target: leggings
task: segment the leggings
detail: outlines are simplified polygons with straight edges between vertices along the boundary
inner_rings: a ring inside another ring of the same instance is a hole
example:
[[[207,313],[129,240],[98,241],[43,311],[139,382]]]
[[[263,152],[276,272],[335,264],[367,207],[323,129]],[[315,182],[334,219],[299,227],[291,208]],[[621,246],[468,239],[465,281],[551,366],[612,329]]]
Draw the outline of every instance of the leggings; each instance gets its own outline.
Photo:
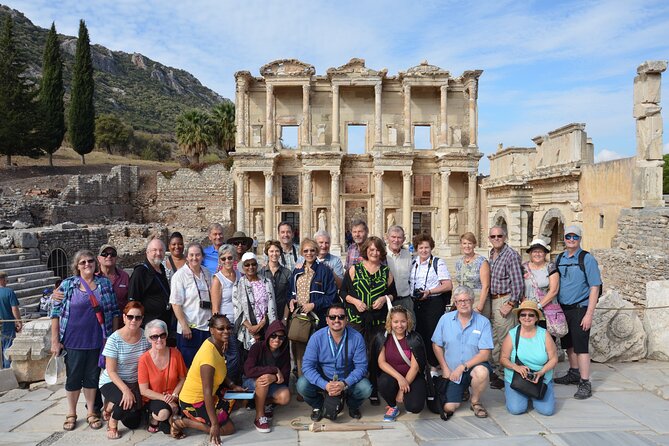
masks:
[[[426,385],[425,380],[422,374],[418,374],[414,380],[410,385],[410,391],[404,394],[404,404],[407,412],[418,413],[423,410],[426,400]],[[397,406],[396,397],[399,390],[399,385],[396,379],[382,371],[377,380],[378,391],[389,406],[393,407]]]
[[[112,381],[102,386],[100,390],[106,401],[114,403],[114,405],[111,416],[116,420],[121,421],[128,429],[136,429],[141,424],[141,409],[139,409],[137,404],[133,405],[130,409],[126,410],[121,407],[120,403],[123,396],[122,392]],[[141,401],[141,397],[136,383],[130,383],[129,386],[133,391],[136,402]]]
[[[425,343],[426,348],[427,360],[430,365],[434,367],[440,366],[431,346],[431,339],[438,324],[440,318],[445,313],[446,305],[450,303],[450,295],[444,294],[432,296],[425,301],[414,301],[414,310],[416,317],[416,330],[421,336]]]

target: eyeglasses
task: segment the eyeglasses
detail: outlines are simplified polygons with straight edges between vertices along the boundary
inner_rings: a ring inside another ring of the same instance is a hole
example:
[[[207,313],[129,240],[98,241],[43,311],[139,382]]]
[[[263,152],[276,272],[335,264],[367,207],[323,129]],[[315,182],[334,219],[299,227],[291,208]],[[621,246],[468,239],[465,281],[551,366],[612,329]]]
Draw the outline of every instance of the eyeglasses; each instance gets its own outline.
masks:
[[[95,264],[95,260],[93,259],[86,259],[88,260],[83,260],[78,262],[78,264],[79,266],[83,266],[89,264]]]
[[[496,235],[489,235],[489,238],[492,239],[501,239],[505,237],[504,235],[500,234]]]
[[[117,253],[115,252],[104,252],[100,254],[100,256],[105,258],[110,257],[114,258],[117,257]]]
[[[577,241],[581,239],[581,236],[574,234],[566,234],[564,238],[567,240],[573,240]]]
[[[233,260],[233,257],[231,256],[227,256],[223,257],[220,257],[220,260],[223,261],[229,261]]]
[[[327,317],[332,321],[338,320],[342,320],[346,319],[346,315],[342,314],[340,315],[328,315]]]
[[[232,326],[228,325],[224,325],[219,327],[215,326],[213,328],[221,332],[226,331],[230,331],[232,330]]]
[[[236,246],[242,245],[245,245],[245,242],[243,241],[237,241],[232,244]]]
[[[275,333],[269,336],[270,339],[277,339],[282,341],[286,339],[286,336],[284,335],[280,335]]]
[[[167,334],[164,332],[162,333],[149,336],[149,339],[153,341],[157,341],[159,339],[164,340],[167,338]]]
[[[469,303],[473,302],[472,301],[468,299],[466,300],[456,300],[454,301],[456,305],[461,305]]]
[[[257,262],[248,262],[250,263],[246,263],[242,266],[247,267],[257,267]]]
[[[144,316],[142,315],[136,315],[126,314],[127,319],[130,321],[135,321],[133,320],[140,321],[142,320]]]
[[[519,316],[521,318],[535,318],[536,316],[537,315],[533,312],[529,312],[531,313],[520,313]]]
[[[306,253],[313,253],[317,251],[314,249],[305,249],[301,252]]]

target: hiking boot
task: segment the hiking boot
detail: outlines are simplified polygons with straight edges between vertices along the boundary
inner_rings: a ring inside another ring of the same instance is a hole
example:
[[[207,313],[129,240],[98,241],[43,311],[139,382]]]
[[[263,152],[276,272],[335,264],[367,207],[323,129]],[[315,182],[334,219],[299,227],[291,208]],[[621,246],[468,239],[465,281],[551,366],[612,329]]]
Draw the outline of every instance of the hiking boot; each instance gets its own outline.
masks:
[[[393,407],[387,406],[383,421],[386,422],[395,422],[400,413],[400,411],[397,407]]]
[[[574,394],[574,398],[581,400],[589,398],[592,396],[591,382],[589,380],[585,381],[581,380],[578,384],[578,388],[576,393]]]
[[[268,418],[263,416],[255,420],[254,424],[257,431],[263,433],[269,433],[271,430]]]
[[[580,378],[580,374],[572,369],[570,369],[567,373],[561,377],[554,378],[554,383],[559,384],[567,385],[574,384],[579,384],[581,380]]]

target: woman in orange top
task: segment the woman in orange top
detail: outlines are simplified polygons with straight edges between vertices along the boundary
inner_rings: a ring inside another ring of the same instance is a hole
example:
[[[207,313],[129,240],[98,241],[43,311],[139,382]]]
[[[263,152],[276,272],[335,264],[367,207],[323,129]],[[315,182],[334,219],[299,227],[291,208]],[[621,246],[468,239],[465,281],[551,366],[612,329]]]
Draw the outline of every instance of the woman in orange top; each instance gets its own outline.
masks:
[[[151,434],[157,432],[161,421],[168,421],[171,415],[178,413],[178,396],[186,378],[187,370],[181,353],[175,347],[167,347],[166,342],[168,331],[165,322],[159,319],[155,319],[146,324],[145,334],[152,347],[140,357],[138,367],[138,381],[141,395],[151,414],[148,430]]]

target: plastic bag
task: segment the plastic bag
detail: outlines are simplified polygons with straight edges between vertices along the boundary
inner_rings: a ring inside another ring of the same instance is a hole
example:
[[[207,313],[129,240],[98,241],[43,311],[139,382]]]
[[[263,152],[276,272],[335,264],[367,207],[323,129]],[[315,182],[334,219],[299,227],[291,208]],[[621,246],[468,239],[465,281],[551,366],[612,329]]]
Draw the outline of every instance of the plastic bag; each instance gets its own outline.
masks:
[[[53,385],[58,383],[59,381],[62,382],[65,377],[65,364],[64,357],[67,351],[63,350],[59,355],[53,355],[49,361],[46,367],[45,374],[45,381],[47,385]]]

